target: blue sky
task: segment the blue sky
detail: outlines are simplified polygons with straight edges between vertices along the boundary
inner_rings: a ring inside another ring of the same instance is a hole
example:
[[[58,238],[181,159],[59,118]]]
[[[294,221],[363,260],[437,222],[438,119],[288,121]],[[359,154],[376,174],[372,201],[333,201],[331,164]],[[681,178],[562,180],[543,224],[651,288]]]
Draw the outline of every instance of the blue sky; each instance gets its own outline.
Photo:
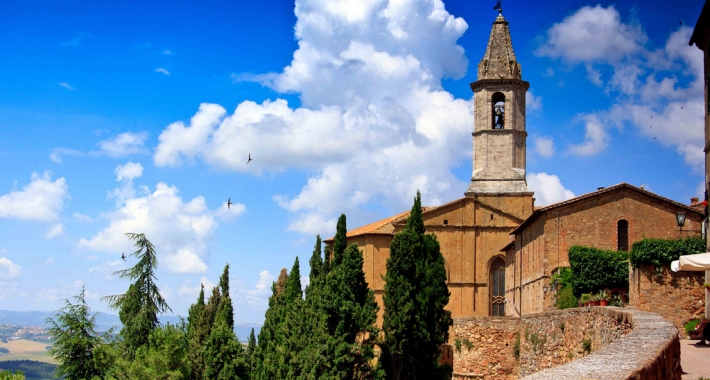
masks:
[[[473,115],[469,83],[476,80],[476,67],[484,53],[493,19],[495,1],[371,0],[269,0],[257,2],[79,2],[5,1],[0,17],[0,310],[54,310],[85,285],[93,310],[108,311],[100,296],[125,292],[128,284],[109,275],[135,261],[120,261],[121,252],[132,250],[124,232],[144,232],[159,251],[159,284],[174,313],[184,315],[196,297],[200,282],[212,286],[226,262],[230,262],[236,322],[262,322],[273,278],[299,255],[304,277],[316,234],[331,236],[339,213],[347,213],[350,229],[408,209],[418,188],[426,205],[437,205],[463,196],[471,175]],[[524,79],[531,83],[528,99],[528,184],[536,193],[537,205],[547,204],[626,181],[684,203],[702,193],[703,106],[702,52],[687,44],[703,2],[693,0],[680,7],[666,2],[506,1],[502,3]],[[235,206],[226,210],[229,196]]]

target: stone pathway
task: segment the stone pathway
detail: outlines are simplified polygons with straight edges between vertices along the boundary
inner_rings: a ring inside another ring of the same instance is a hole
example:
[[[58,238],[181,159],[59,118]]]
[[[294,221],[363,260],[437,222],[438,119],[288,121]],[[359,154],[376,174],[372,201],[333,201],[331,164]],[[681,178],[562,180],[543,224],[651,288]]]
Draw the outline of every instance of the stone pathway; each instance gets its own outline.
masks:
[[[699,340],[680,340],[681,350],[681,365],[684,372],[682,376],[682,380],[697,380],[702,377],[710,379],[710,345],[702,346],[696,346],[695,344]]]

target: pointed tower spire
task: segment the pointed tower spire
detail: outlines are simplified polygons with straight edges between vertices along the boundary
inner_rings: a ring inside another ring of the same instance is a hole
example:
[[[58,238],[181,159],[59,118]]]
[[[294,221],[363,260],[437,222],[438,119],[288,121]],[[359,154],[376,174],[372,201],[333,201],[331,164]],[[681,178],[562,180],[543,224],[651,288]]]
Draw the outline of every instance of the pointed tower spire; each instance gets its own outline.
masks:
[[[494,21],[485,54],[478,67],[478,80],[470,84],[474,94],[473,172],[470,186],[466,192],[467,195],[485,194],[506,194],[531,195],[526,185],[526,148],[525,99],[529,84],[521,79],[521,66],[517,61],[513,50],[508,23],[502,15],[499,3],[496,7],[501,12]]]
[[[483,58],[478,65],[478,80],[487,79],[521,79],[521,66],[517,61],[513,50],[508,23],[500,12],[493,24],[486,52]]]

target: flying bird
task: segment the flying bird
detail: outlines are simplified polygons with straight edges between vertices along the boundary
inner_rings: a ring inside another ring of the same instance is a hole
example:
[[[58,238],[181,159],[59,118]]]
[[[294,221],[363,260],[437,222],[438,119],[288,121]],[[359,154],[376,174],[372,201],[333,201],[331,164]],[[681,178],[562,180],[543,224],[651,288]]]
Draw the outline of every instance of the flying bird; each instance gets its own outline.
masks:
[[[231,197],[229,198],[228,199],[228,203],[227,201],[228,209],[231,209],[231,203],[232,205],[231,201]]]
[[[682,19],[680,22],[679,20],[679,24],[682,25],[683,25]]]
[[[252,159],[250,155],[250,152],[249,155],[248,159],[247,164],[251,161],[252,161]]]
[[[680,108],[683,109],[682,105]]]
[[[126,252],[123,252],[121,258],[125,261],[126,260],[125,253]]]

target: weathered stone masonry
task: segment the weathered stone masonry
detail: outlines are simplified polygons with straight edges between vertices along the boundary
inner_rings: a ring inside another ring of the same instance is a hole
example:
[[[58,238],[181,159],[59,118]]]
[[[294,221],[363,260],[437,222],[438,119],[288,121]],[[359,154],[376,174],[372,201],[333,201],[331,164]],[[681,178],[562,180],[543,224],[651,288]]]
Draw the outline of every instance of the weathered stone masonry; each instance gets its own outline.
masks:
[[[680,348],[677,331],[674,325],[657,314],[635,310],[610,307],[594,307],[555,311],[517,318],[468,317],[455,319],[453,339],[468,340],[474,344],[470,350],[462,343],[460,351],[454,348],[454,380],[475,379],[508,380],[521,378],[526,380],[575,379],[612,379],[679,380],[682,372],[680,366]],[[519,360],[515,359],[514,352],[519,335]],[[585,350],[585,341],[589,343],[590,355]]]

